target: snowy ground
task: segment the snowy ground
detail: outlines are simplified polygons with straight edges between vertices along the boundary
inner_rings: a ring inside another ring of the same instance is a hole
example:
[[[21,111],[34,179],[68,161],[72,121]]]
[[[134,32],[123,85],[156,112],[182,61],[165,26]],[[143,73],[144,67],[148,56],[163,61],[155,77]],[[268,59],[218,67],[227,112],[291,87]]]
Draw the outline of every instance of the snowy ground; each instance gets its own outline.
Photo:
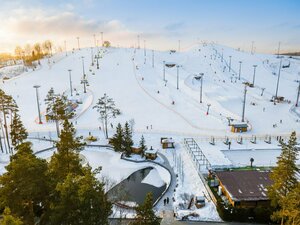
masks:
[[[134,119],[134,140],[137,145],[142,133],[145,137],[148,147],[157,148],[168,160],[171,166],[178,172],[178,157],[183,161],[183,181],[179,179],[174,208],[178,210],[179,203],[184,202],[184,193],[197,195],[205,193],[205,189],[182,145],[183,137],[194,137],[211,164],[218,166],[243,166],[248,164],[250,156],[254,158],[254,165],[274,165],[278,153],[276,140],[270,145],[263,142],[265,135],[286,137],[292,131],[300,132],[300,110],[294,106],[297,94],[300,66],[300,60],[284,58],[283,64],[290,62],[290,68],[282,68],[278,93],[288,101],[274,105],[270,100],[275,93],[280,59],[273,55],[253,54],[242,52],[220,45],[193,45],[188,51],[174,53],[154,51],[154,66],[152,66],[152,53],[149,49],[145,58],[143,50],[111,48],[105,52],[101,51],[100,70],[91,65],[91,53],[89,48],[70,53],[66,57],[64,53],[55,54],[52,58],[41,60],[41,66],[36,70],[23,73],[10,79],[0,84],[0,88],[14,97],[20,109],[20,115],[31,136],[45,137],[56,139],[55,123],[46,123],[42,116],[43,124],[37,124],[37,105],[35,92],[33,85],[41,85],[39,91],[41,112],[45,111],[46,107],[43,100],[52,86],[56,93],[70,94],[68,69],[72,69],[72,85],[78,92],[82,102],[73,121],[79,135],[88,136],[89,132],[98,137],[97,143],[106,144],[97,112],[92,107],[105,92],[114,99],[122,114],[109,124],[109,134],[113,134],[116,124]],[[103,166],[102,174],[109,177],[116,184],[138,169],[146,167],[148,163],[138,164],[123,161],[109,150],[102,151],[87,149],[83,154],[93,167]],[[245,116],[251,129],[245,134],[234,134],[230,132],[227,117],[241,121],[244,82],[253,82],[253,65],[257,65],[255,84],[254,88],[247,88],[247,95]],[[180,212],[186,214],[195,210],[202,220],[220,220],[212,203],[208,203],[203,209],[193,209],[187,213],[182,208]],[[172,137],[176,142],[176,151],[161,150],[160,137]],[[159,186],[167,178],[157,169],[145,180]],[[177,89],[177,67],[165,68],[165,82],[163,78],[163,61],[176,63],[179,67],[179,89]],[[83,75],[82,56],[84,56],[85,73],[89,83],[87,94],[83,94],[83,86],[81,82]],[[202,104],[199,103],[200,82],[193,77],[204,72]],[[4,167],[9,161],[8,155],[0,154],[0,173],[4,173]],[[231,150],[221,141],[226,136],[233,140]],[[234,140],[241,135],[246,140],[241,146]],[[252,135],[259,137],[256,145],[249,142]],[[213,146],[208,143],[212,135],[218,142]],[[239,61],[242,61],[241,80],[239,80]],[[34,149],[48,147],[38,145],[34,142]],[[229,72],[229,56],[231,56],[231,68]],[[154,173],[159,173],[162,179],[154,179],[158,175]],[[161,210],[165,208],[162,204],[158,204]],[[207,115],[208,104],[210,104],[209,114]],[[263,87],[265,93],[261,96]]]

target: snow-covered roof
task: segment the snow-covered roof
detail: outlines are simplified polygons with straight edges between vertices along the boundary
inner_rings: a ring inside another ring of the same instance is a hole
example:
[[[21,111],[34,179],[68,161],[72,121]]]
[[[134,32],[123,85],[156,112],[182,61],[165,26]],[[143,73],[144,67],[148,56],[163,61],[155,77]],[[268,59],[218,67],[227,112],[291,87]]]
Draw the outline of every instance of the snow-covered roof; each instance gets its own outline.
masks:
[[[156,154],[158,150],[156,149],[149,149],[145,151],[145,154]]]
[[[233,122],[232,121],[231,126],[238,127],[248,127],[247,123],[245,122]]]
[[[174,143],[173,139],[171,138],[166,138],[161,141],[163,143]]]

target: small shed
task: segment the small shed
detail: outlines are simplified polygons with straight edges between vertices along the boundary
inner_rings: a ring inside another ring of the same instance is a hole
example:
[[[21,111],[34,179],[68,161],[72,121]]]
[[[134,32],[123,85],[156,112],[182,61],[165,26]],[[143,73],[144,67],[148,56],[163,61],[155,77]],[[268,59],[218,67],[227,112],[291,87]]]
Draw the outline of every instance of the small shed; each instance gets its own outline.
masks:
[[[205,206],[205,197],[203,196],[196,196],[195,199],[195,205],[197,208],[201,208],[201,207]]]
[[[231,123],[231,132],[236,133],[247,132],[248,125],[246,124],[248,123],[242,122],[233,122],[235,123]]]
[[[142,152],[141,148],[137,147],[138,146],[134,146],[130,149],[132,149],[132,153],[137,154],[141,154],[141,150]]]
[[[170,138],[162,137],[161,140],[162,147],[163,149],[170,148],[175,148],[175,143],[172,138]]]
[[[145,155],[146,159],[148,159],[155,160],[157,157],[157,153],[158,151],[154,149],[150,149],[145,151]]]

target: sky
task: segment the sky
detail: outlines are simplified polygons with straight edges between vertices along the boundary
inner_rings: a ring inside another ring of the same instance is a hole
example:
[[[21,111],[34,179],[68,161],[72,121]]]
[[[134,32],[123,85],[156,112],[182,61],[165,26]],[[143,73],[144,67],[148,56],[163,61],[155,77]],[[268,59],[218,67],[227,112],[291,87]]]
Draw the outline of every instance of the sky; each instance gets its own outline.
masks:
[[[110,41],[114,46],[127,47],[139,45],[137,36],[140,36],[140,46],[155,49],[159,50],[178,49],[178,44],[180,39],[181,50],[186,49],[194,44],[202,41],[218,43],[250,52],[252,41],[256,52],[277,53],[278,43],[281,42],[281,51],[300,51],[300,0],[294,0],[156,0],[31,0],[0,0],[0,52],[13,52],[16,45],[32,44],[49,39],[53,41],[56,47],[64,47],[64,40],[68,50],[77,47],[77,37],[79,37],[81,47],[94,46],[94,34],[99,43],[101,43],[101,32],[103,32],[103,38]]]

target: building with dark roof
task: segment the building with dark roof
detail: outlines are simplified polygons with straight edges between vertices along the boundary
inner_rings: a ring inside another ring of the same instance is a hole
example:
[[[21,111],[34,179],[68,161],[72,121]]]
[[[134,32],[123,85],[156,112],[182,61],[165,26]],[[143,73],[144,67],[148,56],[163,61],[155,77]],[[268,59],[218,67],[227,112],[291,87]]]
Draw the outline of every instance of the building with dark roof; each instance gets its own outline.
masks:
[[[250,207],[255,207],[259,205],[269,205],[269,200],[267,194],[267,187],[273,184],[269,177],[270,173],[269,171],[260,171],[254,170],[252,171],[220,171],[216,172],[216,176],[219,181],[219,188],[233,206]]]

